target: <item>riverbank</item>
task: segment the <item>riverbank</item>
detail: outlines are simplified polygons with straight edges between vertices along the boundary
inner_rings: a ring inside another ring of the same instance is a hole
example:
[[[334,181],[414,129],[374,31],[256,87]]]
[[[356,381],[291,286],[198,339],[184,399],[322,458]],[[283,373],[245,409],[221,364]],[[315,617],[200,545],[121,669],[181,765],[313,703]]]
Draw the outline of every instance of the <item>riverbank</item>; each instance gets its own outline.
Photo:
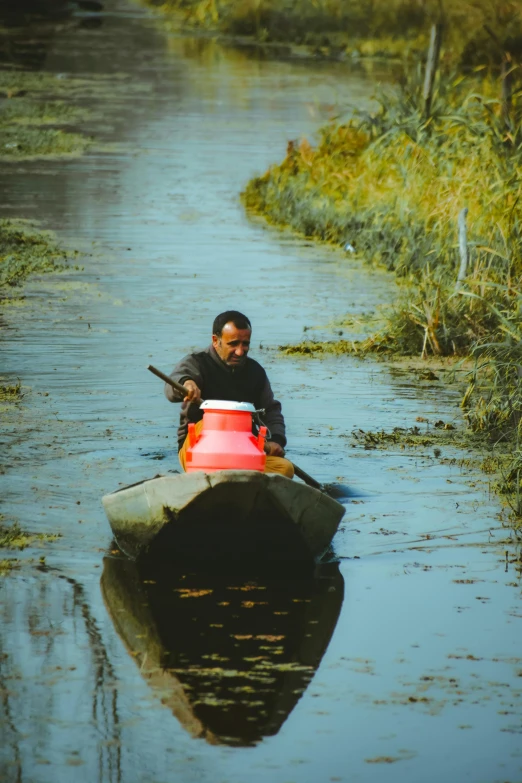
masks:
[[[414,74],[393,94],[381,95],[379,111],[323,128],[315,148],[305,139],[289,143],[285,160],[249,182],[242,196],[247,209],[280,226],[289,226],[305,236],[346,247],[345,252],[357,254],[375,266],[383,266],[395,273],[400,284],[398,300],[381,312],[381,327],[363,341],[307,341],[284,350],[311,356],[326,353],[376,354],[390,356],[450,357],[472,361],[462,405],[471,430],[493,443],[504,443],[513,453],[505,482],[516,517],[521,518],[522,458],[521,446],[522,400],[519,378],[522,355],[522,236],[519,231],[522,212],[519,204],[522,150],[519,144],[520,108],[513,104],[507,116],[499,99],[500,83],[492,78],[441,79],[428,120],[424,111],[420,74]]]
[[[319,3],[309,0],[246,0],[238,3],[234,0],[143,0],[157,10],[177,28],[183,26],[209,34],[218,34],[240,43],[250,42],[267,48],[287,45],[289,53],[298,56],[310,55],[321,58],[337,58],[382,57],[415,61],[426,52],[430,24],[443,22],[446,30],[444,57],[445,61],[471,66],[496,54],[496,46],[485,27],[499,40],[510,39],[512,46],[520,29],[520,10],[515,3],[507,3],[496,12],[486,0],[480,0],[471,6],[462,7],[458,4],[449,4],[442,13],[440,4],[434,0],[418,3],[411,0],[376,0],[370,4],[359,0],[348,3],[337,0]]]

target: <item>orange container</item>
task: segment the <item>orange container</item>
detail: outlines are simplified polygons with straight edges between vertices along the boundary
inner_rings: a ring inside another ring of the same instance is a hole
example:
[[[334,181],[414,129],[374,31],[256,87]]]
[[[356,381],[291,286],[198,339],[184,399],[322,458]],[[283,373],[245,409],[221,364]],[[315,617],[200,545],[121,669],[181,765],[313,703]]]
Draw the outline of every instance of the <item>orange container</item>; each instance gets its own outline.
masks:
[[[207,400],[200,406],[203,411],[203,428],[198,438],[195,433],[195,424],[189,424],[189,446],[186,452],[186,472],[202,471],[209,472],[228,469],[264,471],[266,460],[264,445],[267,429],[262,426],[257,437],[252,434],[252,415],[255,411],[254,405],[248,403],[214,400]]]

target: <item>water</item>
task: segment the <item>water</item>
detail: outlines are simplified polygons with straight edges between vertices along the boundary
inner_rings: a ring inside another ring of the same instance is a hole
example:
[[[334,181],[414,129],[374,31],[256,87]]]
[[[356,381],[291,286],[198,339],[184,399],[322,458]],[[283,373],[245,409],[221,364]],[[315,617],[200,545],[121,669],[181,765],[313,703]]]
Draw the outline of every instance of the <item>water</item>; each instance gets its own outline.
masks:
[[[338,104],[368,107],[376,79],[387,79],[387,71],[365,72],[334,63],[279,62],[220,47],[216,42],[165,35],[146,11],[113,0],[93,27],[79,14],[38,45],[39,61],[62,80],[78,74],[87,80],[80,97],[98,114],[85,128],[96,133],[96,145],[86,157],[65,162],[2,163],[0,214],[40,220],[82,253],[83,270],[30,282],[24,306],[8,311],[1,344],[4,378],[24,384],[24,408],[4,412],[2,514],[34,532],[61,533],[59,541],[26,551],[23,566],[2,580],[0,779],[8,781],[174,781],[312,783],[331,781],[515,781],[521,779],[522,688],[520,550],[500,521],[502,511],[485,478],[457,462],[463,455],[448,449],[437,459],[430,447],[415,452],[366,450],[349,437],[351,430],[413,426],[417,417],[458,421],[457,394],[441,382],[415,383],[411,372],[392,373],[384,364],[344,357],[319,360],[280,357],[272,347],[301,339],[304,327],[374,308],[393,297],[393,282],[384,272],[371,272],[338,250],[315,246],[245,217],[237,195],[248,179],[282,156],[288,139],[313,135]],[[99,498],[106,492],[176,466],[175,409],[165,401],[160,383],[144,369],[149,362],[167,371],[186,350],[207,344],[214,314],[235,307],[245,310],[254,323],[253,355],[265,365],[284,406],[292,459],[318,480],[347,482],[355,491],[334,544],[338,560],[306,579],[250,574],[172,573],[169,582],[138,573],[111,553],[111,535]]]

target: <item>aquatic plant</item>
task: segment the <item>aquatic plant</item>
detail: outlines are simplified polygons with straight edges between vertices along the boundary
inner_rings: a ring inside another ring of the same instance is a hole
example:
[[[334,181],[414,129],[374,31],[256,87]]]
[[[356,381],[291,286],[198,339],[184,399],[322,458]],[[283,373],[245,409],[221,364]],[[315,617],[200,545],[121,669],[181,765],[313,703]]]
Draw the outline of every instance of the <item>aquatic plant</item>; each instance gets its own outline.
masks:
[[[287,42],[309,45],[316,54],[326,56],[344,53],[363,56],[416,56],[425,50],[430,24],[443,21],[446,28],[446,57],[472,64],[496,59],[497,48],[491,34],[512,53],[522,51],[521,9],[518,0],[504,0],[494,3],[489,0],[441,4],[438,0],[374,0],[370,3],[361,0],[285,0],[144,0],[150,5],[158,7],[168,16],[181,17],[185,23],[234,36],[249,36],[261,42]]]
[[[13,558],[9,559],[0,559],[0,577],[5,576],[12,570],[19,567],[19,561]]]
[[[4,289],[20,284],[33,274],[57,271],[64,268],[67,261],[67,256],[65,250],[59,247],[49,232],[39,231],[27,221],[5,220],[0,220],[0,300]]]
[[[9,403],[19,401],[23,396],[21,389],[21,384],[19,381],[16,385],[8,384],[3,384],[0,380],[0,402],[7,402]]]
[[[284,161],[248,183],[243,196],[245,206],[279,225],[288,225],[307,236],[342,245],[349,242],[364,259],[395,272],[400,286],[397,299],[384,314],[384,326],[360,342],[303,343],[292,350],[310,354],[329,352],[394,353],[403,355],[473,357],[476,361],[463,405],[471,428],[491,439],[504,439],[519,451],[522,415],[522,219],[522,109],[519,104],[520,92],[515,90],[507,112],[495,74],[441,79],[433,98],[430,117],[426,117],[422,96],[420,72],[414,73],[395,89],[379,95],[379,111],[323,127],[315,148],[306,139],[289,143]],[[467,215],[465,244],[466,268],[461,268],[463,249],[459,247],[459,218]],[[507,472],[509,485],[521,487],[520,458]]]
[[[31,545],[36,541],[54,541],[61,537],[60,534],[32,534],[23,531],[18,523],[7,525],[3,522],[3,518],[0,516],[0,549],[15,549],[22,550]]]
[[[23,549],[28,543],[29,539],[27,535],[23,532],[18,524],[14,524],[10,526],[5,525],[0,521],[0,549],[7,548]]]
[[[27,127],[17,122],[15,125],[7,126],[0,125],[0,158],[29,158],[56,155],[79,155],[90,145],[91,140],[82,135],[61,130],[37,127]]]
[[[62,100],[36,100],[22,97],[11,100],[5,101],[0,116],[0,121],[2,125],[10,123],[20,125],[61,125],[75,123],[90,116],[86,109],[68,103]]]
[[[92,141],[89,137],[62,127],[47,127],[70,125],[86,118],[89,112],[85,109],[63,100],[49,100],[49,93],[64,92],[64,87],[54,74],[27,74],[22,71],[0,71],[0,95],[3,99],[0,114],[0,158],[25,158],[82,154]]]
[[[465,89],[461,78],[435,96],[430,119],[424,118],[418,75],[396,93],[380,96],[381,108],[376,114],[325,127],[315,148],[305,139],[289,143],[285,160],[248,184],[243,196],[247,208],[260,213],[279,225],[289,225],[306,236],[340,244],[351,241],[362,256],[395,272],[402,283],[402,294],[390,312],[385,330],[391,346],[390,323],[397,338],[395,346],[401,353],[466,354],[476,343],[501,332],[506,322],[519,318],[519,304],[515,293],[522,274],[522,205],[519,201],[522,170],[522,136],[519,116],[512,116],[512,130],[506,128],[489,80],[482,82],[482,91]],[[456,286],[459,266],[458,216],[464,206],[468,209],[469,236],[468,241],[469,262],[464,286]]]

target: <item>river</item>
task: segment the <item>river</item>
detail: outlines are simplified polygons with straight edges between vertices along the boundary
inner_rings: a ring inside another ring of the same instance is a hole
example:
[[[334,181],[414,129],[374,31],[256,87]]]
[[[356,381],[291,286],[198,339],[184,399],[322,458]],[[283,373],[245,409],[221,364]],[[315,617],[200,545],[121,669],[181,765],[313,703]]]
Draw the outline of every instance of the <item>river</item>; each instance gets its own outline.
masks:
[[[322,783],[343,781],[515,783],[522,779],[522,617],[520,551],[485,475],[467,467],[456,450],[369,450],[349,437],[352,430],[433,425],[439,418],[459,425],[458,392],[441,381],[419,381],[406,364],[403,371],[348,356],[314,360],[280,356],[277,345],[301,340],[305,328],[373,309],[393,297],[393,279],[338,250],[315,245],[246,217],[237,196],[247,180],[283,156],[287,140],[312,135],[337,107],[368,109],[376,81],[390,78],[387,68],[271,58],[206,39],[165,32],[152,14],[123,0],[108,0],[95,25],[79,12],[45,41],[42,66],[62,80],[81,76],[86,86],[78,97],[95,112],[82,129],[95,135],[94,147],[82,158],[1,164],[0,215],[38,220],[80,253],[81,269],[31,280],[23,304],[5,311],[0,347],[4,379],[23,384],[23,407],[4,411],[2,513],[32,532],[61,534],[59,540],[22,552],[22,565],[2,579],[0,781],[42,783],[74,780],[96,782]],[[162,384],[144,369],[149,362],[166,371],[188,350],[208,343],[213,316],[229,307],[244,310],[254,323],[252,355],[266,366],[287,418],[290,457],[320,481],[340,480],[354,488],[334,544],[336,557],[309,579],[202,573],[140,574],[114,552],[100,497],[116,488],[176,467],[175,410],[163,397]]]

